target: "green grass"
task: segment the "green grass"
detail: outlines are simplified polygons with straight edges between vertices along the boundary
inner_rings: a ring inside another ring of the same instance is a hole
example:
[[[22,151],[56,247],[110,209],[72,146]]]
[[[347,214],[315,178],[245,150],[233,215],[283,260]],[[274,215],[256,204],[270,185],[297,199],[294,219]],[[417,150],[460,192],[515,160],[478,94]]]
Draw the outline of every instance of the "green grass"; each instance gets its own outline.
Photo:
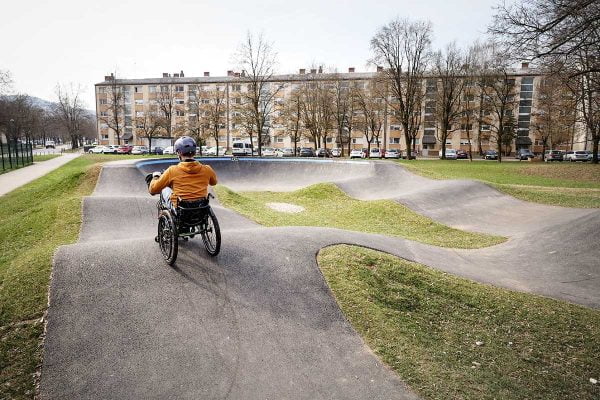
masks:
[[[332,227],[349,230],[398,236],[436,246],[456,248],[479,248],[494,245],[506,241],[503,237],[463,231],[448,227],[416,213],[402,205],[390,200],[362,201],[351,198],[333,184],[318,184],[293,192],[247,192],[237,193],[220,185],[215,188],[220,202],[225,206],[231,208],[265,226],[311,226]],[[279,202],[290,203],[304,207],[305,211],[295,214],[278,212],[265,205],[270,202]]]
[[[0,246],[2,250],[0,254],[0,398],[32,398],[35,392],[34,375],[41,361],[40,339],[43,332],[43,324],[40,320],[47,306],[47,294],[53,254],[58,246],[75,242],[78,236],[81,222],[81,197],[91,193],[95,185],[100,168],[92,159],[79,157],[45,176],[11,192],[0,198]]]
[[[50,160],[56,158],[60,156],[60,154],[49,154],[45,155],[34,155],[33,157],[33,161],[36,162],[41,162]]]
[[[374,352],[386,363],[416,392],[425,399],[577,399],[600,399],[600,385],[592,385],[590,378],[599,379],[600,329],[600,312],[560,301],[498,288],[455,277],[384,253],[357,247],[342,245],[322,249],[318,256],[319,265],[344,314]]]
[[[570,207],[593,208],[600,208],[600,165],[595,165],[588,163],[552,163],[506,162],[502,163],[481,161],[473,162],[464,161],[413,160],[399,162],[415,173],[434,179],[473,179],[482,181],[491,185],[501,191],[523,200],[547,204]]]

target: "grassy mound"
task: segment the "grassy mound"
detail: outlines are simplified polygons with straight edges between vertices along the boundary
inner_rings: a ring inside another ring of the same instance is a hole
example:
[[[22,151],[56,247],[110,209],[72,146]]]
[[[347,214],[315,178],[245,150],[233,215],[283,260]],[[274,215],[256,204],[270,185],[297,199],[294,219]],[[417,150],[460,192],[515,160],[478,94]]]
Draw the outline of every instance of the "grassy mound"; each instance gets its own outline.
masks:
[[[250,192],[236,193],[223,186],[217,186],[216,191],[222,204],[265,226],[309,226],[332,227],[349,230],[398,236],[437,246],[455,248],[481,248],[505,242],[503,237],[463,231],[448,227],[416,213],[404,206],[390,200],[362,201],[351,198],[333,184],[318,184],[293,192]],[[305,211],[293,214],[276,211],[265,205],[272,202],[289,203],[304,207]]]

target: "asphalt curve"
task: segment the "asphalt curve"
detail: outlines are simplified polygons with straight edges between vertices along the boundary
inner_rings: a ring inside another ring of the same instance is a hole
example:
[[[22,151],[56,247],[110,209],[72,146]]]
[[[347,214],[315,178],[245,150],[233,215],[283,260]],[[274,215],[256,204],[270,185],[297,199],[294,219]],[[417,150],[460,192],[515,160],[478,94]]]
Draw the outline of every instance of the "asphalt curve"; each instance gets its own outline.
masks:
[[[316,265],[315,254],[323,247],[338,243],[351,243],[371,247],[479,281],[568,300],[592,307],[600,307],[599,245],[596,239],[600,220],[600,210],[565,209],[521,202],[472,181],[431,181],[412,175],[399,166],[385,163],[312,161],[274,161],[211,159],[222,183],[238,190],[291,190],[322,181],[331,181],[356,198],[392,198],[449,225],[511,236],[506,244],[478,250],[444,249],[397,238],[332,229],[300,227],[264,228],[214,203],[224,239],[220,256],[210,259],[197,239],[182,244],[175,268],[166,266],[153,239],[156,229],[156,199],[147,194],[143,174],[168,167],[166,160],[104,166],[94,194],[84,199],[82,228],[78,244],[61,247],[54,258],[40,391],[42,399],[78,398],[303,399],[409,399],[417,397],[372,354],[341,313]]]

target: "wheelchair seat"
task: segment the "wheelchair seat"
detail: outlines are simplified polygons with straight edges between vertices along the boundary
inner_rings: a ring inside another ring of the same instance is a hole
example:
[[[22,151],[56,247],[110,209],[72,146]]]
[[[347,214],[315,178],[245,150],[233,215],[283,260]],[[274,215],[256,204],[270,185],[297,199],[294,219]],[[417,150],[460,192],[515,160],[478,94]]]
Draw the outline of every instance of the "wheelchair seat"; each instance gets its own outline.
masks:
[[[202,199],[190,200],[184,200],[178,199],[176,210],[177,219],[178,219],[180,227],[190,228],[201,224],[205,219],[208,213],[209,203],[208,198],[200,198]]]

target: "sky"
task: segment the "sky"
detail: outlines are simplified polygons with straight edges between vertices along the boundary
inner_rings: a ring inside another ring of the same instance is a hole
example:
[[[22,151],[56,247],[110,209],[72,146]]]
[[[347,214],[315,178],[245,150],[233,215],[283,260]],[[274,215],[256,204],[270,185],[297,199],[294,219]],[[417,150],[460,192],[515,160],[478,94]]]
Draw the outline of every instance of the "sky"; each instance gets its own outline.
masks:
[[[277,52],[277,73],[290,73],[315,65],[337,68],[341,73],[354,66],[357,72],[374,69],[367,64],[371,54],[369,42],[378,29],[396,17],[431,21],[433,25],[433,49],[441,48],[453,40],[465,47],[484,34],[493,14],[493,7],[500,0],[378,0],[374,1],[306,0],[295,2],[270,0],[262,1],[120,0],[85,1],[77,0],[3,1],[1,8],[3,16],[0,26],[0,70],[9,70],[14,81],[13,90],[55,102],[55,85],[81,85],[87,108],[94,109],[94,84],[102,81],[105,75],[116,71],[118,77],[130,79],[160,77],[163,72],[175,73],[183,70],[186,76],[202,76],[204,71],[210,71],[211,76],[225,76],[227,71],[236,67],[233,55],[248,32],[263,34]]]

